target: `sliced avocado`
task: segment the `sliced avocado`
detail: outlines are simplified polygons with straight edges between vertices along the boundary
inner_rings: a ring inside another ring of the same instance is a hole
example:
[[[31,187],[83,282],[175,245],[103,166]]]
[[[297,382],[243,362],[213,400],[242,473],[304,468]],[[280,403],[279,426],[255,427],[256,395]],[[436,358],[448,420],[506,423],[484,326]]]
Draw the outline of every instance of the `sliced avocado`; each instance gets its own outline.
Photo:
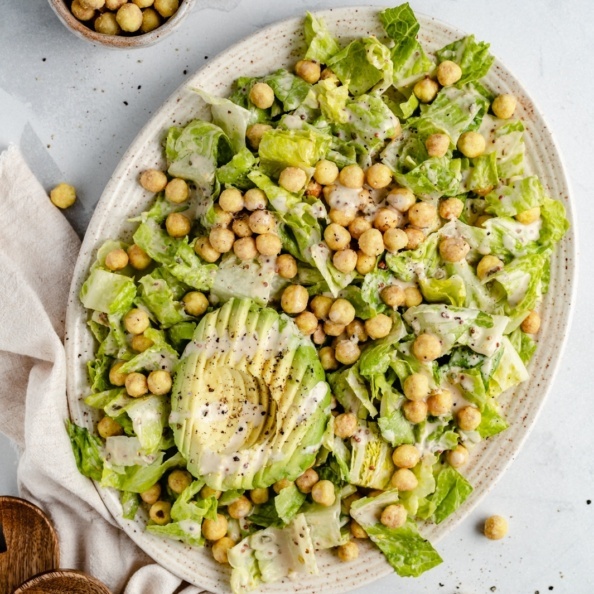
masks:
[[[315,461],[329,417],[330,391],[316,351],[309,338],[302,335],[292,319],[269,308],[262,308],[250,299],[232,299],[219,309],[204,316],[198,325],[180,360],[172,393],[172,410],[170,422],[178,449],[187,460],[187,469],[211,487],[222,490],[266,487],[283,478],[293,480]]]

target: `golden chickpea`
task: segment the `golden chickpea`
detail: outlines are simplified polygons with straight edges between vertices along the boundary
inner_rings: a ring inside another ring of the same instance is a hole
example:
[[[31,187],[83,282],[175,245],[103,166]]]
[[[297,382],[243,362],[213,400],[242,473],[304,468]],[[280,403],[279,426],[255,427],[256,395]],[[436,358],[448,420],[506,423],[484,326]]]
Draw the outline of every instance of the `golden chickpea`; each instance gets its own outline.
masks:
[[[228,228],[234,219],[234,214],[223,210],[218,204],[215,204],[213,208],[214,216],[213,226],[218,227]]]
[[[470,131],[462,134],[459,139],[457,145],[459,151],[465,156],[469,158],[476,158],[484,153],[486,146],[485,138],[479,133],[474,131]]]
[[[222,210],[231,213],[236,213],[241,211],[244,207],[244,201],[243,196],[239,190],[235,188],[227,188],[220,193],[219,200],[219,205]]]
[[[363,528],[355,520],[351,520],[350,525],[350,531],[353,537],[359,539],[368,539],[369,537]]]
[[[394,309],[401,306],[405,304],[405,297],[404,290],[400,286],[396,285],[391,285],[393,286],[388,286],[382,289],[380,293],[380,296],[383,302],[388,306]]]
[[[394,465],[400,468],[407,468],[409,469],[415,467],[422,456],[419,451],[414,445],[404,444],[399,446],[393,451],[392,458]]]
[[[408,211],[409,220],[410,224],[418,228],[427,228],[431,227],[436,223],[437,217],[437,211],[434,205],[427,202],[417,202]]]
[[[294,482],[289,480],[285,478],[274,483],[273,488],[274,492],[277,494],[279,493],[286,488],[290,487],[293,483]]]
[[[477,266],[477,275],[480,280],[483,280],[489,276],[503,270],[504,264],[500,259],[495,256],[491,255],[485,255],[479,262]]]
[[[81,4],[80,0],[73,0],[71,7],[71,11],[76,18],[81,21],[87,21],[93,18],[95,14],[95,9],[86,7]]]
[[[382,233],[377,229],[369,229],[362,234],[359,239],[359,246],[361,251],[368,256],[376,257],[382,254],[384,250],[384,245]]]
[[[446,458],[448,463],[454,468],[459,468],[463,466],[468,462],[469,456],[469,452],[464,446],[459,444],[453,450],[449,450],[446,454]]]
[[[319,475],[313,468],[309,468],[300,476],[295,480],[295,484],[301,493],[307,494],[311,493],[313,487],[319,480]]]
[[[462,431],[474,431],[480,425],[482,418],[481,412],[475,406],[466,406],[458,410],[456,417],[458,426]]]
[[[335,495],[334,484],[328,480],[321,480],[314,484],[311,493],[312,498],[315,502],[327,507],[332,505],[335,501],[336,496]]]
[[[358,240],[364,232],[372,228],[372,223],[368,220],[366,218],[357,216],[349,223],[348,228],[352,238]]]
[[[317,327],[313,334],[312,339],[314,343],[314,344],[319,345],[318,346],[323,344],[324,343],[326,339],[326,335],[323,328],[323,324],[319,323]]]
[[[165,224],[167,232],[171,237],[178,238],[188,235],[191,229],[191,223],[187,216],[181,213],[170,213],[166,219]]]
[[[147,8],[153,5],[154,1],[155,0],[132,0],[132,2],[142,9],[143,8]]]
[[[458,262],[464,259],[470,251],[470,246],[462,237],[447,237],[442,239],[439,245],[439,251],[443,260],[447,262]]]
[[[269,499],[269,493],[268,488],[256,488],[250,491],[250,497],[252,501],[255,505],[260,505],[266,503]]]
[[[385,248],[391,253],[395,253],[407,247],[408,243],[408,236],[404,230],[395,228],[396,229],[389,229],[384,233],[383,238]]]
[[[180,204],[186,202],[189,197],[189,187],[186,181],[180,178],[174,178],[167,183],[165,189],[165,196],[168,201],[175,204]]]
[[[319,183],[312,179],[306,185],[305,195],[308,196],[317,198],[321,196],[322,191],[322,187]]]
[[[124,386],[127,375],[128,374],[120,373],[119,369],[125,364],[125,361],[120,361],[113,364],[110,369],[109,374],[109,380],[112,385],[120,387]]]
[[[497,540],[501,539],[505,537],[508,531],[508,524],[506,519],[497,515],[489,517],[485,522],[484,527],[484,535],[491,540]]]
[[[148,390],[153,394],[158,395],[163,395],[170,392],[172,385],[172,380],[170,372],[166,370],[155,370],[150,372],[147,381]]]
[[[405,402],[402,406],[403,413],[406,419],[413,424],[417,424],[423,422],[427,417],[428,411],[428,407],[425,401],[419,400],[421,401],[409,401]]]
[[[158,483],[156,483],[148,489],[140,494],[142,501],[150,505],[151,505],[158,501],[161,493],[161,485]]]
[[[324,323],[324,331],[328,336],[337,337],[341,335],[345,330],[345,326],[342,324],[333,322],[329,320]]]
[[[381,232],[383,233],[391,229],[401,226],[403,222],[403,215],[398,211],[388,208],[380,208],[374,216],[373,226]]]
[[[368,338],[365,328],[364,324],[361,319],[356,319],[347,325],[346,330],[347,334],[349,338],[355,338],[359,342],[365,342]]]
[[[269,124],[256,123],[248,127],[246,132],[246,136],[248,141],[250,145],[254,150],[258,150],[263,136],[268,131],[274,129]]]
[[[357,543],[350,541],[337,547],[337,555],[341,562],[349,562],[353,561],[358,558],[359,554],[359,549]]]
[[[510,94],[501,94],[495,98],[491,106],[493,112],[498,118],[505,119],[511,118],[516,108],[517,100],[515,96]]]
[[[275,217],[270,211],[264,210],[256,210],[249,215],[249,226],[253,233],[258,234],[272,233],[275,229],[276,225]]]
[[[109,12],[105,12],[98,17],[95,21],[94,26],[96,32],[106,35],[118,35],[121,33],[121,29],[114,14]]]
[[[350,323],[355,319],[355,307],[346,299],[342,298],[338,298],[331,305],[328,315],[330,321],[345,326]]]
[[[147,268],[152,262],[152,260],[144,250],[137,245],[133,244],[128,248],[127,253],[130,265],[134,268],[138,270],[143,270]]]
[[[315,167],[315,171],[313,176],[315,180],[322,185],[329,185],[334,183],[337,179],[339,175],[339,171],[337,166],[334,162],[327,160],[320,160]]]
[[[130,3],[126,3],[119,8],[116,14],[116,21],[124,32],[135,32],[139,30],[142,24],[142,12],[138,6]]]
[[[365,174],[362,168],[355,164],[351,164],[344,167],[339,174],[339,182],[344,186],[350,188],[360,188],[363,186],[365,179]]]
[[[214,559],[219,563],[224,564],[228,564],[228,551],[233,548],[236,544],[234,540],[229,537],[223,537],[214,543],[212,547],[212,554]]]
[[[540,219],[540,207],[535,207],[521,212],[516,215],[515,218],[517,221],[525,225],[530,224]]]
[[[296,167],[287,167],[281,171],[279,178],[279,185],[288,191],[293,193],[297,193],[301,191],[307,182],[307,175],[304,170]]]
[[[235,239],[235,235],[232,230],[220,227],[215,227],[211,229],[209,236],[210,245],[219,253],[226,253],[232,250]]]
[[[158,12],[152,8],[148,8],[143,11],[143,17],[142,24],[140,30],[143,33],[148,33],[158,28],[161,24],[161,18]]]
[[[361,354],[361,350],[357,344],[349,339],[345,339],[338,342],[335,347],[335,357],[337,361],[345,365],[352,365],[358,360]]]
[[[408,243],[406,248],[410,250],[414,250],[421,245],[425,239],[424,233],[420,230],[413,227],[406,227],[404,230],[406,234],[408,239]]]
[[[242,495],[228,506],[228,512],[231,518],[237,519],[241,519],[246,517],[251,512],[252,508],[252,504],[250,500],[246,497]]]
[[[251,237],[244,237],[236,240],[233,246],[233,250],[235,254],[239,259],[244,260],[250,260],[256,257],[258,253],[255,240]]]
[[[421,373],[413,373],[407,377],[403,383],[403,390],[406,398],[412,401],[416,401],[425,400],[429,394],[430,391],[428,377]]]
[[[354,435],[358,427],[357,417],[352,413],[344,413],[337,416],[334,420],[334,434],[341,439],[348,439]]]
[[[450,144],[450,137],[446,134],[436,133],[432,134],[426,139],[425,144],[427,151],[429,157],[443,157],[447,154]]]
[[[439,88],[438,84],[433,80],[427,77],[425,77],[416,83],[413,88],[413,93],[421,103],[429,103],[434,100],[438,92]]]
[[[395,188],[390,191],[387,197],[388,204],[400,212],[404,213],[407,212],[416,201],[416,199],[412,191],[408,188],[400,188]]]
[[[105,4],[105,0],[80,0],[81,5],[86,8],[91,9],[95,9],[97,10],[103,8]]]
[[[129,259],[128,254],[122,249],[118,248],[110,251],[106,256],[105,261],[105,266],[110,270],[115,271],[120,270],[124,268],[128,265]]]
[[[276,266],[278,274],[283,278],[290,279],[294,278],[297,274],[298,270],[296,259],[292,255],[288,254],[283,254],[278,256],[276,260]]]
[[[145,189],[150,192],[156,193],[164,190],[168,182],[166,174],[162,171],[154,169],[149,169],[144,171],[140,174],[139,181],[140,185]]]
[[[135,372],[126,375],[125,385],[126,391],[130,397],[137,397],[144,396],[148,391],[147,380],[146,376],[141,373]]]
[[[220,490],[216,490],[206,485],[200,490],[200,495],[203,499],[207,499],[208,498],[213,497],[218,500],[220,497],[222,493]]]
[[[275,98],[273,89],[266,83],[259,82],[259,83],[254,84],[249,93],[249,99],[255,106],[261,109],[268,109],[273,105]]]
[[[208,238],[206,237],[201,237],[196,240],[194,247],[194,251],[204,260],[209,263],[214,263],[219,259],[221,254],[216,250],[212,246]]]
[[[138,352],[144,352],[154,344],[153,340],[147,337],[142,334],[138,335],[135,335],[132,337],[131,344],[132,349]]]
[[[287,287],[283,292],[281,298],[281,306],[284,312],[291,314],[298,314],[302,312],[307,308],[309,296],[306,288],[300,285],[293,284]]]
[[[312,60],[300,60],[295,66],[295,74],[301,78],[306,82],[310,84],[314,84],[318,82],[321,74],[321,70],[320,63],[316,61]]]
[[[356,269],[358,273],[363,275],[367,274],[371,272],[375,269],[376,262],[376,258],[363,253],[361,250],[357,254],[357,264]]]
[[[528,334],[535,334],[539,331],[541,324],[541,319],[539,315],[536,311],[532,310],[528,314],[521,324],[520,328],[524,332]]]
[[[304,311],[295,318],[295,322],[299,329],[304,335],[308,336],[314,333],[318,326],[318,320],[312,312]]]
[[[407,287],[405,290],[405,306],[408,308],[417,306],[421,304],[423,300],[422,294],[417,287]]]
[[[410,491],[415,489],[418,485],[418,480],[416,476],[410,469],[404,468],[399,468],[393,475],[391,479],[391,486],[401,491]]]
[[[368,335],[372,339],[376,339],[383,338],[389,334],[392,328],[392,319],[386,315],[381,313],[365,321],[365,329]]]
[[[203,293],[196,291],[192,291],[185,294],[182,299],[186,313],[192,316],[200,316],[205,313],[209,306],[209,302],[207,298]]]
[[[329,211],[328,215],[331,221],[341,226],[346,227],[356,218],[356,210],[352,209],[337,209],[333,208]]]
[[[310,305],[311,309],[318,319],[325,320],[327,319],[331,307],[334,302],[334,299],[330,297],[322,295],[316,295],[311,301]]]
[[[192,483],[192,475],[186,470],[176,469],[171,472],[168,477],[167,481],[168,485],[172,492],[179,495]]]
[[[51,202],[60,209],[65,209],[73,205],[76,200],[76,191],[74,187],[65,183],[61,183],[50,191],[50,198]]]
[[[152,521],[158,525],[165,525],[171,521],[171,503],[164,501],[157,501],[151,505],[149,512],[149,516]]]
[[[202,521],[202,534],[208,541],[218,541],[226,535],[228,528],[228,522],[225,516],[219,513],[215,520],[209,519],[207,518]]]
[[[355,270],[357,263],[357,254],[354,250],[350,249],[344,249],[338,251],[334,253],[332,261],[335,268],[342,272],[346,274],[353,272]]]
[[[442,86],[448,86],[456,83],[462,78],[462,70],[458,64],[449,60],[445,60],[438,65],[437,72],[437,79]]]
[[[437,336],[427,333],[423,333],[416,337],[413,343],[413,353],[419,361],[428,362],[435,360],[441,356],[442,352],[441,342]]]
[[[379,189],[387,187],[392,182],[392,172],[387,166],[381,163],[376,163],[367,169],[366,174],[366,181],[369,186],[375,189]]]
[[[281,252],[282,246],[281,239],[275,233],[266,233],[256,237],[256,247],[259,253],[265,256],[276,256]]]
[[[328,346],[320,349],[318,353],[321,364],[324,370],[329,371],[334,370],[338,368],[338,363],[335,357],[334,350],[332,347]]]
[[[179,5],[179,0],[154,0],[154,6],[155,8],[163,18],[168,18],[172,16],[178,9]]]
[[[351,239],[350,233],[343,227],[334,223],[330,223],[324,231],[324,238],[329,248],[333,250],[341,250],[346,248],[349,246]]]
[[[433,416],[443,416],[451,413],[453,402],[453,397],[451,391],[445,389],[441,389],[438,391],[431,394],[427,401],[428,409],[428,413]]]
[[[245,237],[250,237],[253,233],[249,226],[249,217],[246,215],[240,215],[237,219],[233,220],[232,226],[232,230],[235,235],[240,238]]]
[[[439,207],[439,216],[444,219],[449,220],[453,220],[458,219],[461,215],[464,209],[464,203],[460,199],[451,197],[441,201]]]
[[[123,435],[124,433],[123,427],[116,421],[112,418],[108,416],[104,416],[97,424],[97,430],[100,436],[105,439],[109,437]]]
[[[131,334],[141,334],[150,326],[150,320],[146,310],[134,308],[127,312],[123,319],[125,330]]]
[[[407,517],[407,512],[405,507],[401,504],[390,504],[381,512],[380,521],[386,527],[394,529],[402,527],[406,523]]]

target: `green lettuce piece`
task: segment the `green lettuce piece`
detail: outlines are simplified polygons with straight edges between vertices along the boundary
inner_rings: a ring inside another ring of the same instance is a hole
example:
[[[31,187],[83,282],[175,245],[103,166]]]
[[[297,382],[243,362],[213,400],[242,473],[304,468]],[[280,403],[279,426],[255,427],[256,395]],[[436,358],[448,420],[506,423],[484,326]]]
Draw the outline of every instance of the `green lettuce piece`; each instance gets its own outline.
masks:
[[[431,157],[405,174],[394,170],[394,178],[400,185],[408,188],[416,195],[425,200],[432,200],[444,196],[454,196],[461,193],[462,173],[462,161],[458,159],[449,159],[445,157]]]
[[[288,112],[297,109],[304,101],[310,92],[311,86],[302,79],[284,69],[280,69],[275,72],[262,78],[262,81],[268,84],[273,90],[276,98],[282,103],[283,111]]]
[[[168,396],[160,396],[153,395],[146,397],[138,398],[124,409],[132,421],[134,431],[144,451],[148,453],[156,452],[160,444],[164,429],[168,424],[168,420],[170,412],[170,405]]]
[[[352,453],[349,474],[349,483],[359,486],[377,489],[385,489],[394,473],[394,465],[391,458],[392,450],[391,446],[384,441],[376,424],[371,422],[367,423],[360,421],[359,427],[351,440]]]
[[[386,337],[372,341],[364,346],[362,353],[358,362],[358,367],[360,374],[373,382],[373,378],[378,374],[385,374],[390,364],[392,352],[397,344],[407,333],[406,329],[399,314],[394,311],[391,315],[393,321],[391,331]]]
[[[499,181],[496,153],[492,152],[472,159],[472,165],[469,171],[466,183],[466,189],[481,195],[490,190],[498,185]]]
[[[149,219],[153,219],[159,225],[163,224],[168,215],[174,212],[179,212],[187,209],[187,204],[176,204],[171,202],[166,199],[163,192],[159,192],[156,196],[150,207],[147,211],[143,211],[139,216],[131,218],[130,221],[133,222],[144,223]]]
[[[305,501],[306,495],[300,492],[298,488],[293,483],[291,485],[281,490],[279,494],[274,499],[274,503],[277,514],[284,524],[288,524],[296,515]]]
[[[126,334],[123,327],[121,314],[107,315],[109,331],[106,337],[100,346],[97,352],[97,356],[100,357],[105,355],[119,359],[128,360],[134,356],[128,344]]]
[[[172,263],[168,267],[169,272],[179,280],[193,288],[202,291],[207,290],[212,286],[217,269],[217,264],[205,264],[195,252],[193,245],[188,244],[187,239],[183,238],[179,243]]]
[[[446,270],[451,278],[458,277],[464,282],[464,299],[463,306],[469,308],[479,309],[488,313],[496,313],[496,301],[489,291],[486,285],[480,281],[471,267],[465,259],[460,261],[446,264]]]
[[[426,571],[441,563],[442,559],[429,542],[421,536],[415,523],[409,519],[404,526],[396,529],[386,527],[378,520],[382,509],[388,505],[398,502],[398,493],[395,489],[374,497],[366,497],[354,502],[351,507],[351,515],[362,527],[366,531],[370,538],[384,554],[387,560],[395,570],[397,574],[403,577],[417,577]]]
[[[416,250],[407,250],[392,254],[387,254],[385,260],[390,270],[394,273],[397,278],[403,281],[408,282],[414,281],[418,278],[430,277],[433,275],[439,264],[438,244],[439,238],[438,234],[434,233],[426,238]]]
[[[125,388],[113,388],[105,391],[93,393],[88,396],[84,399],[85,404],[94,408],[103,410],[113,401],[125,393]]]
[[[169,340],[173,346],[178,352],[182,350],[188,342],[192,339],[197,323],[195,322],[181,322],[169,328],[168,333]]]
[[[107,437],[105,444],[104,455],[106,463],[110,467],[115,467],[122,468],[136,466],[146,466],[153,463],[157,458],[158,454],[154,452],[149,452],[143,449],[138,438],[133,435],[121,435],[115,436]]]
[[[134,520],[139,507],[140,507],[140,499],[138,494],[130,492],[123,491],[120,498],[120,502],[122,506],[122,514],[124,518],[130,520]]]
[[[324,20],[316,17],[307,11],[304,23],[304,33],[307,50],[304,59],[317,61],[325,65],[332,57],[340,51],[340,45],[335,37],[331,35]]]
[[[100,268],[95,268],[91,273],[82,286],[80,292],[80,297],[81,301],[86,308],[102,312],[108,314],[118,314],[122,315],[130,309],[136,295],[136,288],[133,279],[117,273],[107,271]]]
[[[253,85],[262,80],[254,77],[241,77],[235,80],[232,91],[228,98],[234,103],[248,110],[251,115],[249,124],[266,122],[270,124],[271,110],[257,108],[249,99],[249,94]]]
[[[502,120],[486,114],[483,118],[479,132],[486,138],[489,151],[495,152],[498,173],[498,177],[504,180],[508,180],[513,177],[524,176],[525,171],[524,162],[525,151],[524,136],[525,127],[520,120]]]
[[[349,285],[340,291],[339,297],[344,298],[351,302],[351,303],[355,309],[355,313],[356,317],[366,320],[374,316],[373,310],[364,298],[363,299],[361,288],[354,285]]]
[[[508,337],[503,337],[501,344],[501,356],[497,367],[489,379],[488,388],[488,392],[490,396],[496,396],[505,391],[529,379],[529,374],[522,359],[512,344]]]
[[[543,202],[545,197],[542,185],[536,176],[525,177],[525,178],[513,181],[509,185],[496,188],[485,197],[486,207],[486,212],[499,217],[502,216],[512,217],[524,211],[540,206]]]
[[[446,279],[438,279],[432,278],[426,279],[420,278],[419,283],[421,291],[425,300],[430,303],[447,303],[454,306],[463,307],[466,302],[466,285],[464,281],[460,276],[453,275]]]
[[[245,147],[238,151],[229,162],[217,169],[216,174],[218,181],[222,184],[230,185],[238,188],[246,190],[253,187],[253,183],[249,180],[248,175],[257,165],[257,159],[251,151]]]
[[[472,34],[445,46],[435,53],[439,62],[450,60],[458,64],[462,70],[462,78],[456,83],[459,88],[468,83],[480,80],[486,75],[494,62],[494,58],[490,55],[489,50],[490,44],[483,42],[477,42]]]
[[[404,492],[399,494],[401,502],[407,510],[408,514],[412,517],[417,515],[420,509],[422,510],[426,504],[426,498],[435,491],[436,482],[434,477],[433,468],[436,458],[434,455],[425,453],[422,459],[412,470],[417,479],[417,486],[413,490]]]
[[[380,415],[378,419],[378,426],[383,439],[390,443],[394,447],[403,444],[413,444],[415,440],[413,429],[413,425],[405,418],[401,410],[401,406],[405,399],[403,395],[401,394],[390,385],[383,374],[377,374],[373,380],[381,395]]]
[[[109,389],[111,385],[109,381],[109,371],[114,360],[107,356],[103,355],[95,358],[94,360],[87,362],[87,368],[90,387],[92,392],[101,392]]]
[[[120,369],[120,372],[125,374],[140,371],[149,371],[161,369],[172,371],[178,360],[177,352],[167,343],[164,332],[153,328],[148,328],[143,335],[153,341],[153,344],[147,349],[137,354],[126,362]]]
[[[542,228],[540,233],[539,242],[542,246],[551,247],[561,240],[569,228],[569,223],[566,217],[566,213],[564,205],[559,201],[545,197],[542,202],[540,207],[541,211]]]
[[[100,439],[92,434],[85,428],[77,425],[66,419],[66,427],[70,440],[77,467],[80,473],[96,481],[101,480],[103,470],[102,443]]]
[[[445,519],[459,508],[473,491],[472,485],[455,469],[446,465],[437,468],[435,475],[436,487],[434,493],[428,497],[432,507],[434,509],[433,514],[434,521],[439,524]]]
[[[352,412],[361,419],[365,419],[369,415],[375,417],[378,413],[377,409],[373,403],[368,389],[366,384],[358,370],[358,366],[354,365],[327,375],[327,379],[337,399],[347,412]]]
[[[361,288],[361,298],[367,303],[372,317],[380,313],[384,312],[388,309],[380,296],[381,291],[387,287],[397,284],[397,280],[389,270],[377,269],[365,275]]]
[[[476,406],[482,411],[487,401],[487,394],[483,380],[483,377],[480,369],[472,368],[473,369],[455,370],[450,374],[450,379],[452,383],[458,386],[465,399]]]
[[[249,517],[250,522],[261,527],[270,527],[268,526],[282,527],[282,523],[276,510],[274,499],[271,499],[264,504],[255,506]]]
[[[225,506],[231,504],[244,494],[245,491],[242,489],[231,489],[222,493],[218,500],[218,504],[221,506]]]
[[[168,272],[164,267],[156,268],[152,273],[140,277],[139,301],[155,316],[162,328],[167,328],[184,321],[192,319],[185,311],[181,297],[187,292],[187,288]]]
[[[492,399],[488,399],[482,411],[481,422],[477,429],[480,436],[484,439],[497,434],[507,429],[509,425],[500,412],[494,400]]]
[[[393,171],[397,171],[403,174],[415,168],[428,159],[428,155],[424,140],[421,135],[411,128],[406,127],[401,134],[389,143],[381,154],[382,159],[384,164],[388,166]]]
[[[336,497],[334,503],[330,506],[324,506],[314,502],[303,507],[303,512],[307,523],[310,529],[311,537],[313,543],[316,550],[325,549],[329,549],[344,544],[346,539],[341,533],[340,527],[341,497]]]
[[[320,200],[310,204],[305,202],[301,202],[295,205],[288,212],[278,215],[282,222],[279,229],[279,233],[284,249],[300,261],[315,265],[311,250],[312,246],[322,241],[322,232],[319,220],[326,218],[326,210]]]
[[[532,336],[523,332],[520,328],[516,328],[508,337],[512,345],[525,365],[529,363],[535,351],[537,346],[536,342]]]
[[[451,421],[451,417],[440,417],[433,422],[425,421],[415,425],[415,441],[419,449],[426,452],[435,453],[440,453],[455,448],[458,443],[458,435],[454,430]],[[484,394],[484,386],[482,389]]]
[[[289,211],[300,202],[299,197],[281,187],[261,171],[257,169],[252,171],[248,174],[248,178],[259,188],[265,193],[274,210],[282,214]]]
[[[317,98],[322,114],[329,123],[337,125],[346,123],[349,116],[346,109],[346,105],[349,98],[348,87],[344,85],[338,86],[335,81],[329,78],[318,82],[316,86]]]
[[[133,236],[134,242],[140,247],[155,261],[162,264],[171,264],[176,253],[180,240],[171,237],[161,228],[159,223],[154,218],[149,218],[139,225]]]
[[[344,273],[338,270],[332,263],[332,253],[325,242],[312,244],[309,249],[313,262],[324,278],[331,293],[337,297],[341,290],[348,286],[352,282],[355,277],[355,273]]]

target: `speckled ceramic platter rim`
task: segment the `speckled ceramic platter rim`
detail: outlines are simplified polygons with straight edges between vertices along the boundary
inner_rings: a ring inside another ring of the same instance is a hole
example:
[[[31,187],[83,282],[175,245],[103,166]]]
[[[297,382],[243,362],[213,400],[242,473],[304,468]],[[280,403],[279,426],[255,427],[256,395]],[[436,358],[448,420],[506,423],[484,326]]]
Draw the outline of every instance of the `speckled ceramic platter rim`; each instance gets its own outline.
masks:
[[[123,158],[106,188],[87,231],[74,274],[67,317],[68,397],[71,418],[91,428],[94,419],[92,411],[86,408],[80,397],[89,393],[85,366],[95,347],[86,326],[87,314],[77,298],[79,290],[98,246],[108,238],[129,237],[133,227],[124,220],[142,211],[152,198],[136,182],[139,172],[150,167],[164,167],[161,140],[169,126],[186,122],[195,117],[205,117],[207,111],[197,96],[187,89],[191,86],[199,86],[211,93],[224,95],[235,78],[241,75],[261,75],[281,66],[291,66],[303,52],[302,19],[292,19],[272,26],[230,48],[189,79],[188,83],[178,89],[143,129]],[[456,514],[438,526],[428,525],[421,532],[435,543],[463,519],[496,482],[517,454],[542,406],[553,379],[567,335],[574,296],[575,272],[575,231],[573,226],[554,256],[551,272],[551,289],[542,306],[543,321],[537,353],[530,366],[532,378],[518,389],[502,398],[511,427],[506,432],[482,444],[474,450],[465,473],[475,488],[473,495]],[[229,592],[229,569],[215,563],[208,550],[194,550],[180,543],[160,539],[143,532],[144,519],[123,520],[117,493],[97,486],[100,496],[120,525],[143,550],[169,570],[192,583],[218,593]],[[518,114],[527,124],[526,144],[532,171],[540,176],[549,194],[563,201],[573,223],[568,185],[556,146],[547,126],[523,88],[501,63],[496,62],[486,81],[496,92],[513,92],[519,99]],[[327,551],[319,555],[320,575],[313,577],[299,577],[299,581],[267,585],[264,591],[337,594],[363,585],[391,572],[381,553],[369,546],[364,546],[358,560],[347,565],[341,564]],[[364,35],[382,34],[375,7],[334,9],[320,13],[333,31],[345,41]],[[465,35],[451,27],[428,17],[418,15],[421,25],[420,41],[431,51]]]

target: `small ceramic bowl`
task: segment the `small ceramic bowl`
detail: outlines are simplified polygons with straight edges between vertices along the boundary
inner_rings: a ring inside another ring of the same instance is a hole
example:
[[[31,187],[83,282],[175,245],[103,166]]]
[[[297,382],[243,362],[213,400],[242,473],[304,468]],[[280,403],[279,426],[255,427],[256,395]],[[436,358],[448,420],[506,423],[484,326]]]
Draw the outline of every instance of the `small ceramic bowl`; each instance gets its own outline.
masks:
[[[153,45],[173,32],[183,20],[194,4],[196,0],[181,0],[177,12],[159,27],[151,32],[137,35],[107,35],[96,32],[92,27],[92,22],[84,23],[75,18],[70,9],[70,1],[64,0],[49,0],[49,4],[65,26],[78,37],[94,44],[98,44],[117,49],[131,49]]]

